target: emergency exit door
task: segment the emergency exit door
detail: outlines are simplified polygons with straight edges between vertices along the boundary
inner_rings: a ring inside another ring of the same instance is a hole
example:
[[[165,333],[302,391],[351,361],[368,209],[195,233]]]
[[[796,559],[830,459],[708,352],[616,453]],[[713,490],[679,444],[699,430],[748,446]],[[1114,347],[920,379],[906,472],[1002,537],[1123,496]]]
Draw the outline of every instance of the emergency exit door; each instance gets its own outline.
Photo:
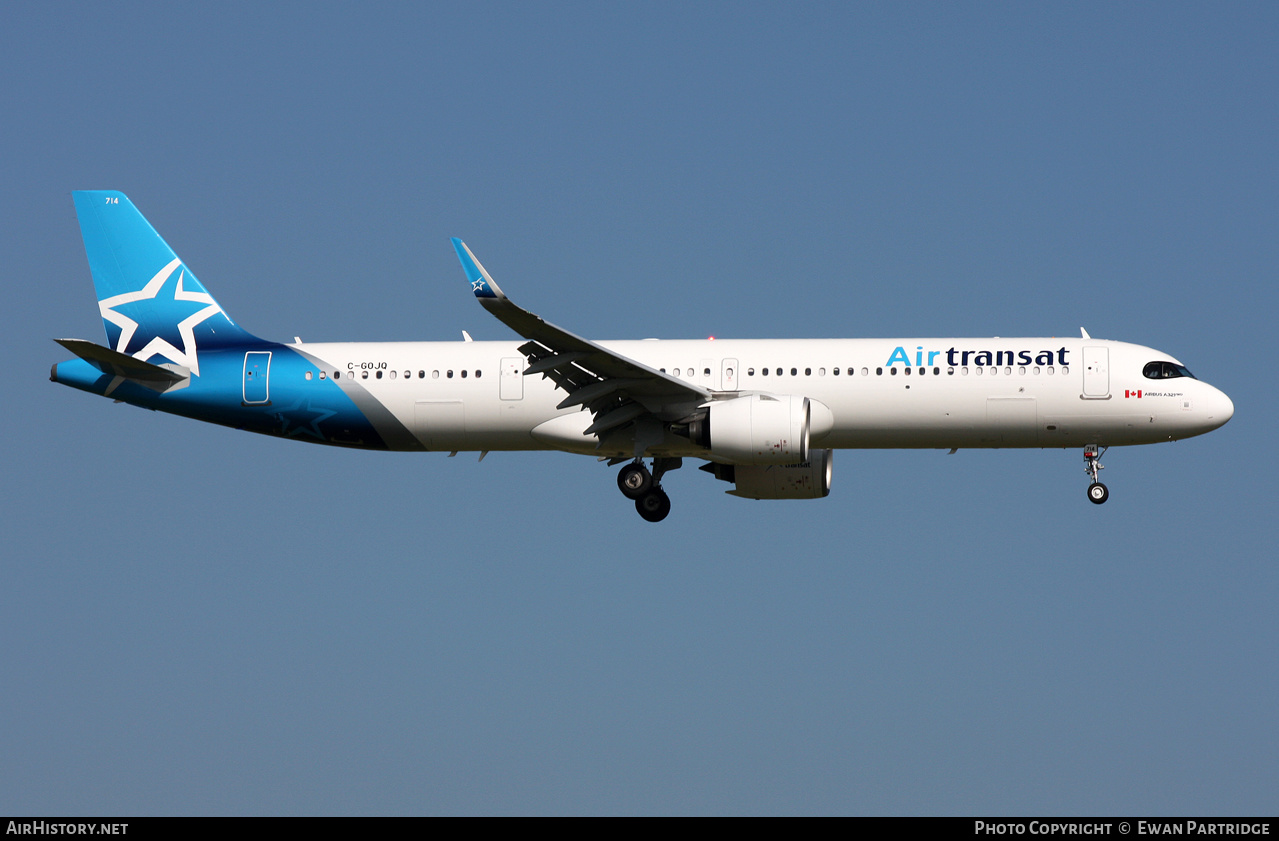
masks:
[[[499,390],[501,400],[521,400],[523,396],[523,380],[524,358],[503,358],[500,363]]]

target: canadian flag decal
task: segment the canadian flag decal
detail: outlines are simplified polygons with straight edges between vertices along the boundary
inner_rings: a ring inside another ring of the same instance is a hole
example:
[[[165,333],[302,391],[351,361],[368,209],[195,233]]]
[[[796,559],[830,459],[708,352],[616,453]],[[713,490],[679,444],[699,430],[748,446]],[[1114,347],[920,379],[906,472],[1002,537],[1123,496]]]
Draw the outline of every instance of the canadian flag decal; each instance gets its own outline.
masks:
[[[1125,392],[1125,398],[1133,397],[1138,398],[1142,398],[1142,391],[1140,390],[1131,391],[1126,389]]]

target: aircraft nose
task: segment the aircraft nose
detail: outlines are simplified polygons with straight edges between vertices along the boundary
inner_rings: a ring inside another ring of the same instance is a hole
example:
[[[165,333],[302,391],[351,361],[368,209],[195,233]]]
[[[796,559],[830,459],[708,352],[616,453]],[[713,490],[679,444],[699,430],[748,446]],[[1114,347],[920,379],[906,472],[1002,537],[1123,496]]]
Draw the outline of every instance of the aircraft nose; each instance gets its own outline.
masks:
[[[1208,419],[1215,428],[1222,426],[1232,418],[1234,413],[1234,405],[1230,398],[1223,392],[1214,388],[1214,392],[1208,406]]]

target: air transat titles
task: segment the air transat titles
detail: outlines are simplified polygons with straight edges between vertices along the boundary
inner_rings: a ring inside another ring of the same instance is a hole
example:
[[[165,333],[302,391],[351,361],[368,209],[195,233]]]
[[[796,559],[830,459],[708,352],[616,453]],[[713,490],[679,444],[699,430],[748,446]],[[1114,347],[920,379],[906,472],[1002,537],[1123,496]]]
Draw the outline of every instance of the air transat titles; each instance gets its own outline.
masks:
[[[899,364],[920,367],[937,365],[937,357],[944,355],[948,366],[985,366],[1016,365],[1069,366],[1067,356],[1069,352],[1064,346],[1055,351],[1046,349],[1036,351],[1028,350],[965,350],[952,347],[944,351],[936,350],[925,350],[922,345],[916,347],[913,361],[904,346],[897,346],[885,364],[889,367]]]

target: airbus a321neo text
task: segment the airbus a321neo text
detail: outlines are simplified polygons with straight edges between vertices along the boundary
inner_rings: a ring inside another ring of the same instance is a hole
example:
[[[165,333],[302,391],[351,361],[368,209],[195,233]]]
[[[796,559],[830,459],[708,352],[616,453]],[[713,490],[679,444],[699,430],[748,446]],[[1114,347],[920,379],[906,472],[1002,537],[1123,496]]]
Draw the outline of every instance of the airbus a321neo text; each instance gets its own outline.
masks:
[[[700,469],[733,486],[727,493],[752,499],[823,498],[830,492],[833,450],[862,448],[1082,448],[1092,503],[1105,503],[1109,490],[1097,479],[1105,447],[1172,441],[1206,433],[1225,424],[1234,413],[1231,400],[1163,351],[1122,342],[1082,338],[934,338],[795,340],[591,341],[551,324],[511,302],[461,239],[452,241],[473,294],[483,307],[523,340],[389,343],[279,343],[258,339],[233,321],[123,193],[112,191],[79,191],[73,196],[107,337],[106,346],[75,338],[57,341],[78,358],[53,366],[52,381],[135,405],[277,437],[355,448],[413,451],[563,450],[621,465],[616,484],[646,521],[664,520],[672,507],[662,479],[689,458],[704,461]]]

